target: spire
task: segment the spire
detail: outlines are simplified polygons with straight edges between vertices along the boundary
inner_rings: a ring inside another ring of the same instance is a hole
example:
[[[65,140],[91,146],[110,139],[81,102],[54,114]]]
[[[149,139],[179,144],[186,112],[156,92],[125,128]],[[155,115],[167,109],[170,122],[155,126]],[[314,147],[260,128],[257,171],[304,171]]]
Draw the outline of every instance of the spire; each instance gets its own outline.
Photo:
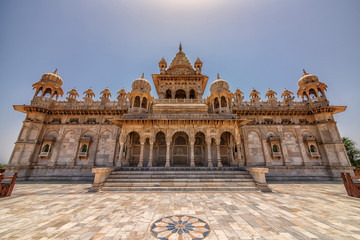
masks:
[[[305,70],[304,68],[303,70],[303,76],[308,75],[308,74]]]
[[[142,73],[142,78],[144,78],[144,73]]]
[[[217,79],[220,79],[219,73],[217,73]]]
[[[168,74],[196,74],[196,72],[195,70],[183,51],[182,52],[182,47],[181,42],[179,46],[179,51],[174,58],[170,64],[170,65],[166,72]]]
[[[54,72],[52,73],[57,74],[57,70],[58,72],[57,67]]]

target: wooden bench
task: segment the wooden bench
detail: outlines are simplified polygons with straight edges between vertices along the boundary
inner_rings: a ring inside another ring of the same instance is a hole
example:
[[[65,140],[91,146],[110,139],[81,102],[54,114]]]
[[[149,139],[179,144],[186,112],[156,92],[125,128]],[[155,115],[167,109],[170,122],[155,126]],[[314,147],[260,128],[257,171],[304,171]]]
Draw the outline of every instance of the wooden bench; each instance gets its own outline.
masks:
[[[351,177],[350,173],[345,173],[347,174],[341,173],[341,177],[343,181],[343,183],[347,192],[348,196],[350,196],[360,198],[360,183],[355,183],[354,184],[353,179],[360,179],[359,177]]]
[[[6,177],[4,171],[0,176],[0,198],[12,196],[11,195],[15,185],[15,182],[18,176],[18,173],[16,173],[12,176]],[[5,183],[1,182],[5,179],[11,179],[11,182],[7,183]]]

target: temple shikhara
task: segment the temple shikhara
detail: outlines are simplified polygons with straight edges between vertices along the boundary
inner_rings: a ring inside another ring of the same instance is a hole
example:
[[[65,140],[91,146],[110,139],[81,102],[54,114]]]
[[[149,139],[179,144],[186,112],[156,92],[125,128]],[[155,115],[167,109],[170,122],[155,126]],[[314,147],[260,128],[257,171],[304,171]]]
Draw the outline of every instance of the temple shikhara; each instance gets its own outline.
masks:
[[[82,100],[76,89],[68,90],[66,100],[58,100],[64,93],[62,87],[63,81],[58,72],[44,74],[39,81],[33,84],[35,94],[30,104],[13,106],[15,110],[27,114],[10,159],[7,171],[19,172],[19,178],[31,180],[88,180],[93,179],[97,169],[106,173],[101,180],[110,187],[109,178],[119,175],[132,172],[142,176],[140,172],[150,172],[156,175],[167,175],[181,173],[185,178],[199,172],[213,180],[225,175],[238,172],[251,175],[257,183],[256,172],[263,171],[269,180],[329,180],[340,177],[339,172],[352,170],[333,115],[344,111],[346,106],[331,106],[326,95],[327,85],[319,80],[317,76],[304,72],[298,81],[298,89],[295,94],[302,100],[295,101],[294,93],[288,89],[278,94],[270,88],[265,94],[253,89],[248,93],[250,100],[244,101],[244,89],[230,92],[228,82],[218,75],[216,80],[211,80],[209,97],[203,95],[209,80],[202,72],[202,62],[198,57],[192,65],[180,46],[179,51],[169,65],[163,57],[159,63],[159,73],[151,75],[158,96],[151,96],[151,84],[143,76],[133,81],[131,91],[123,89],[117,92],[117,100],[111,100],[112,94],[107,88],[100,93],[100,100],[95,99],[96,95],[91,88],[83,92]],[[196,186],[202,187],[199,181]]]

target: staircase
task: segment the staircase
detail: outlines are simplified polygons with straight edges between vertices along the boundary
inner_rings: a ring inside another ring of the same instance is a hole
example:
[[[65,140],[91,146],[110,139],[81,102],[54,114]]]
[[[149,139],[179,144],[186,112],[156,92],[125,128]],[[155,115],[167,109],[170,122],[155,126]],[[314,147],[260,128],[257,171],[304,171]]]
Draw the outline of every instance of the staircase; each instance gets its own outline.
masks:
[[[214,168],[203,167],[201,168],[173,168],[169,169],[159,168],[121,168],[112,172],[111,173],[104,184],[101,190],[104,191],[141,192],[153,191],[156,192],[173,192],[171,191],[188,192],[194,191],[199,192],[258,192],[259,189],[251,176],[248,172],[235,167],[221,168],[212,167]]]

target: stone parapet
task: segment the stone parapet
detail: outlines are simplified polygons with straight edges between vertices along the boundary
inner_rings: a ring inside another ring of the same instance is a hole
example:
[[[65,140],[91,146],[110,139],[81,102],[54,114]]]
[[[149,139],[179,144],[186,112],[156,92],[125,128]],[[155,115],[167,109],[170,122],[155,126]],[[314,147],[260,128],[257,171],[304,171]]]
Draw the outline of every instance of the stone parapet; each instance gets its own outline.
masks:
[[[51,167],[47,166],[8,166],[5,171],[7,175],[12,175],[17,172],[19,176],[17,180],[24,181],[89,181],[89,182],[93,180],[93,177],[91,173],[91,167],[83,166],[55,166]]]

